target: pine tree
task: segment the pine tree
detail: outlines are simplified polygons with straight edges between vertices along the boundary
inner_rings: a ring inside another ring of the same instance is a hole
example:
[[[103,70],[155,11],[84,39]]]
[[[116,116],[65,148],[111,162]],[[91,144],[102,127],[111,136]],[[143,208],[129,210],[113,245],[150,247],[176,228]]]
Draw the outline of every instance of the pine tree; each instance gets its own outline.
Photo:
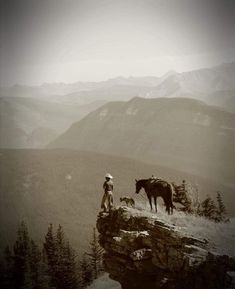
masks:
[[[78,283],[76,255],[73,249],[65,238],[62,226],[59,226],[55,236],[53,232],[53,227],[51,223],[45,238],[42,251],[39,247],[29,236],[27,228],[25,224],[21,223],[17,233],[17,238],[12,250],[7,246],[5,250],[5,261],[2,265],[2,267],[0,262],[0,288],[7,289],[76,289],[80,288]]]
[[[192,206],[192,202],[189,197],[188,194],[188,192],[186,188],[186,184],[185,180],[183,180],[181,185],[180,186],[176,186],[174,183],[172,184],[174,188],[173,201],[182,205],[184,207],[180,210],[188,213],[192,213],[193,211]]]
[[[40,281],[39,283],[40,275],[40,266],[42,258],[42,255],[38,246],[32,239],[30,243],[29,263],[30,273],[31,285],[32,289],[35,289],[40,288]]]
[[[7,289],[13,288],[13,258],[12,253],[9,246],[7,246],[4,251],[4,258],[5,262],[3,266],[4,266],[3,268],[4,272],[2,272],[1,287],[2,288],[9,288]]]
[[[93,228],[93,232],[92,239],[90,243],[90,251],[87,255],[89,256],[91,266],[93,275],[93,278],[96,279],[103,270],[103,250],[99,244],[97,234],[96,228]]]
[[[11,268],[8,268],[7,264],[2,261],[4,260],[0,260],[0,288],[3,289],[13,289],[12,283]]]
[[[55,288],[50,285],[51,283],[50,276],[48,274],[48,268],[46,263],[42,260],[41,261],[39,265],[39,273],[38,284],[38,288],[43,289],[50,289]]]
[[[56,236],[56,241],[57,263],[57,272],[58,288],[61,289],[76,289],[78,285],[77,276],[77,274],[76,269],[77,271],[75,252],[71,246],[68,240],[66,240],[65,235],[63,229],[61,225],[59,225]]]
[[[9,246],[6,246],[4,253],[6,264],[7,267],[10,268],[12,267],[12,260],[13,262],[12,257],[12,253]]]
[[[39,289],[48,289],[40,285],[39,278],[39,262],[41,258],[40,250],[33,240],[30,239],[26,225],[22,222],[19,227],[17,234],[17,238],[14,244],[13,249],[13,253],[10,249],[8,245],[5,250],[5,273],[6,277],[5,280],[6,288],[11,289],[9,288]],[[4,288],[3,286],[0,288]]]
[[[62,226],[60,224],[56,232],[56,235],[54,236],[52,223],[48,228],[48,232],[45,238],[44,249],[49,270],[48,271],[52,281],[50,284],[58,289],[75,289],[78,287],[77,274],[76,260],[75,253],[69,243],[66,239]]]
[[[211,198],[212,197],[207,196],[207,197],[200,205],[198,212],[198,214],[212,220],[215,220],[216,212],[216,206],[214,202]]]
[[[215,221],[218,222],[229,222],[229,219],[227,218],[227,214],[225,206],[220,192],[217,192],[217,201],[218,207]]]
[[[24,222],[22,222],[18,230],[17,235],[17,239],[13,247],[13,276],[14,288],[19,289],[24,287],[28,270],[29,247],[30,241],[27,228]]]
[[[84,288],[90,284],[93,280],[92,273],[92,269],[89,263],[88,264],[86,253],[84,253],[83,256],[82,261],[80,263],[80,284],[81,288]]]
[[[42,289],[50,289],[55,288],[51,286],[51,278],[49,274],[49,270],[48,266],[46,253],[44,247],[41,251],[41,259],[39,265],[39,276],[38,280],[39,288]]]
[[[64,234],[63,229],[61,225],[59,225],[59,226],[56,233],[55,246],[56,262],[56,266],[54,266],[55,273],[56,277],[57,288],[62,289],[64,288],[65,278],[66,280],[65,271],[65,261],[66,263],[65,256],[65,247]]]
[[[69,241],[67,241],[64,250],[64,256],[65,260],[64,264],[65,288],[74,289],[78,288],[78,284],[77,267],[76,256],[75,252],[71,246],[70,247]]]
[[[56,248],[56,244],[55,237],[53,231],[53,226],[51,223],[48,228],[48,231],[45,237],[45,241],[43,246],[44,248],[44,257],[46,257],[46,260],[48,268],[48,274],[50,277],[50,284],[52,287],[56,287],[57,283],[56,274],[57,263]]]

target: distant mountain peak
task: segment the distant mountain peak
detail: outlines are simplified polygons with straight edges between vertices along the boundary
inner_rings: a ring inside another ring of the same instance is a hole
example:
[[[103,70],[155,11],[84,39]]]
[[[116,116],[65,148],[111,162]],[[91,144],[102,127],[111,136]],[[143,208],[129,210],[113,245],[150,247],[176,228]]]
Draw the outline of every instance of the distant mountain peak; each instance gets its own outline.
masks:
[[[178,72],[174,70],[170,70],[164,74],[163,77],[164,78],[174,75],[178,74]]]

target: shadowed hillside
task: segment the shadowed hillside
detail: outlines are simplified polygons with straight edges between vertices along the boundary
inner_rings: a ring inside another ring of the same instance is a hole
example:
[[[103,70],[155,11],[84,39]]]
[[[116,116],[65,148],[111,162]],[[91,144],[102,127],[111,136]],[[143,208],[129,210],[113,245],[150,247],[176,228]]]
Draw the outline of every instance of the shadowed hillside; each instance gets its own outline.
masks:
[[[145,161],[159,164],[198,175],[216,179],[228,185],[233,185],[234,181],[233,165],[235,160],[235,114],[226,112],[197,100],[180,98],[166,99],[168,98],[151,99],[135,98],[128,102],[113,102],[107,104],[90,114],[79,122],[72,125],[70,129],[50,144],[49,148],[68,148],[93,151],[122,156],[126,156]]]

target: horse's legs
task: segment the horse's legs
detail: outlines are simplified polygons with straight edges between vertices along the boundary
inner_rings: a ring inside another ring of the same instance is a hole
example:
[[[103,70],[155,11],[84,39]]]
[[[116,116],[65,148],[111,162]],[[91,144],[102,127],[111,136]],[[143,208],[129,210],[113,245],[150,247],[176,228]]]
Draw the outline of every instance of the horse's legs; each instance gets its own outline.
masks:
[[[155,195],[154,198],[155,210],[157,213],[157,197]]]
[[[170,214],[170,207],[171,207],[169,203],[169,201],[166,196],[165,198],[163,198],[166,209],[166,211],[168,214],[169,216]]]
[[[167,212],[169,216],[170,214],[170,207],[168,203],[167,208]]]
[[[148,196],[148,198],[151,210],[152,212],[152,203],[151,196]]]
[[[165,210],[169,215],[169,206],[165,200],[164,199],[165,206]]]
[[[173,211],[174,207],[173,202],[173,195],[175,190],[174,189],[173,185],[171,184],[169,184],[169,195],[170,209],[171,215],[173,215]]]
[[[166,202],[165,201],[166,211],[168,214],[169,216],[170,214],[170,207],[168,203]]]

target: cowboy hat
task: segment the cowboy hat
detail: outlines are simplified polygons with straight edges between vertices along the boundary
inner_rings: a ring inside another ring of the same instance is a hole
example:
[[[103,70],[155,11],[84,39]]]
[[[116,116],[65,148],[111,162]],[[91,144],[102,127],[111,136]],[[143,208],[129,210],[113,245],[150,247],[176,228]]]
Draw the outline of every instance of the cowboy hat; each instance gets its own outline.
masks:
[[[108,172],[105,176],[105,178],[113,179],[112,178],[114,177],[110,174]]]

